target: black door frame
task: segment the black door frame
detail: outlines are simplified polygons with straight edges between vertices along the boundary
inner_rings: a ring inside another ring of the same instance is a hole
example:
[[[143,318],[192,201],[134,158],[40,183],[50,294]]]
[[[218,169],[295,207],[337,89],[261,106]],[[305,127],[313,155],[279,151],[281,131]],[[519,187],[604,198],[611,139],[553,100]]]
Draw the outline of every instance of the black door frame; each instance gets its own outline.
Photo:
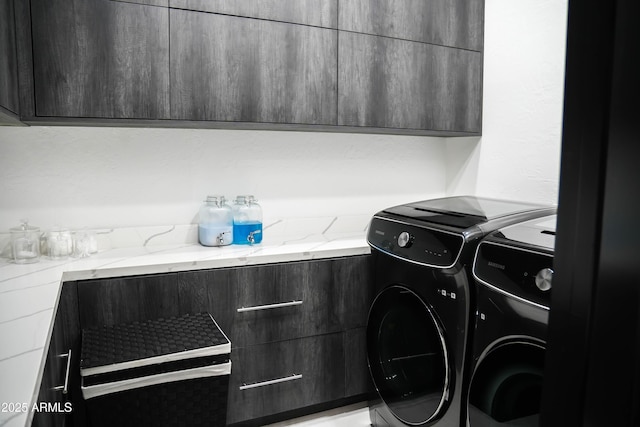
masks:
[[[551,307],[541,426],[640,426],[640,131],[640,23],[640,2],[636,0],[569,0],[562,149],[554,285]]]

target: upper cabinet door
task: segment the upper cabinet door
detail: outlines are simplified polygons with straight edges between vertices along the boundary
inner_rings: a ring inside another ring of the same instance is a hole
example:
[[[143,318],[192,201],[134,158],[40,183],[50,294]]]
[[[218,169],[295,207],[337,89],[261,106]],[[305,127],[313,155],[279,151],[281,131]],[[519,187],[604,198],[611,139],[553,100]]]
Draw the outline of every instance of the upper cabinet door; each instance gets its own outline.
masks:
[[[18,87],[17,62],[14,14],[13,0],[0,0],[0,108],[0,124],[2,121],[2,108],[6,109],[9,113],[18,114],[19,110]]]
[[[36,116],[148,119],[169,119],[169,10],[165,8],[105,0],[32,0],[34,83]]]
[[[173,119],[273,123],[314,124],[337,124],[337,34],[335,30],[247,18],[171,9],[171,115]]]
[[[340,32],[339,63],[339,125],[382,128],[428,130],[441,135],[464,133],[478,134],[481,130],[482,94],[482,54],[474,51],[451,48],[429,44],[346,32]]]
[[[343,0],[339,0],[339,29],[355,32],[429,43],[453,47],[482,51],[483,43],[484,0]]]
[[[330,28],[337,28],[337,0],[214,0],[170,0],[170,6],[176,8],[207,12],[238,16],[255,18]]]

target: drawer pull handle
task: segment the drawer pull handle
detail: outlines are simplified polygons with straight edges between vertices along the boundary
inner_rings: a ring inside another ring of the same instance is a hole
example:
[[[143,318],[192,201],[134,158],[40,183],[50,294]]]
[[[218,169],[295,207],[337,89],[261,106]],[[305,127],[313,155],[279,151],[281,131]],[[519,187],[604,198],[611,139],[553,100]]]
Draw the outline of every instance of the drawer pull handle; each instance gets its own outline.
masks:
[[[245,307],[238,308],[237,311],[239,313],[243,312],[256,311],[272,309],[288,307],[293,306],[300,305],[304,302],[301,300],[294,300],[294,301],[278,303],[273,304]]]
[[[62,354],[58,355],[58,357],[63,358],[67,358],[66,369],[65,374],[64,385],[52,387],[54,391],[62,391],[62,393],[66,395],[68,393],[69,377],[70,373],[71,355],[71,350],[69,350],[67,354]]]
[[[296,380],[302,379],[302,374],[295,374],[290,376],[271,380],[249,384],[244,384],[238,388],[242,391],[249,389],[281,383]]]

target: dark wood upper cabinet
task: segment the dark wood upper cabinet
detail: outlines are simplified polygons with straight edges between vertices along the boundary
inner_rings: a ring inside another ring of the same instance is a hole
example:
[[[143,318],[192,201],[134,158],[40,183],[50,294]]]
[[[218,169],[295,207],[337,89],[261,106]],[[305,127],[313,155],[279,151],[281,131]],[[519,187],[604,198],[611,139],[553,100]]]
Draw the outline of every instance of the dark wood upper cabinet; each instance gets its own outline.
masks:
[[[173,119],[271,123],[324,124],[336,124],[336,101],[337,35],[334,30],[269,21],[171,9],[171,115]]]
[[[14,4],[21,23],[13,33],[17,33],[19,76],[19,94],[9,104],[20,105],[22,121],[35,124],[60,123],[102,124],[106,122],[158,126],[312,130],[454,136],[481,135],[484,0],[399,0],[395,2],[354,0],[108,0],[33,0]],[[6,44],[11,31],[0,29],[0,50]],[[6,74],[11,61],[1,64],[0,73]],[[4,0],[0,5],[9,12],[12,3]],[[0,112],[9,108],[0,97]]]
[[[370,34],[479,51],[483,51],[484,0],[396,0],[392,1],[384,0],[339,0],[339,29],[354,32]]]
[[[105,0],[32,0],[32,10],[34,86],[36,116],[145,119],[169,119],[169,10],[165,8]]]
[[[18,84],[17,61],[15,26],[13,0],[0,0],[0,123],[12,123],[19,112]]]
[[[339,89],[338,125],[350,126],[424,130],[445,134],[463,133],[478,134],[481,130],[482,94],[482,53],[478,52],[398,39],[345,32],[340,31],[338,81]]]
[[[241,1],[233,0],[170,0],[170,6],[175,8],[229,15],[262,19],[306,25],[329,28],[337,28],[337,0],[245,0]]]

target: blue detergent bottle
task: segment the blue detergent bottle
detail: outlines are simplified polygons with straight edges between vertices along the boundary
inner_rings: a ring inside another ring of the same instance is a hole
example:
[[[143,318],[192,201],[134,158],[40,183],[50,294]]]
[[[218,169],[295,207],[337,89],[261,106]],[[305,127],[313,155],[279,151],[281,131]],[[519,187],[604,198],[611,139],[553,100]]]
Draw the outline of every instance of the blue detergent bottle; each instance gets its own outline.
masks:
[[[253,195],[242,195],[236,197],[233,207],[233,226],[234,244],[258,244],[262,242],[263,233],[262,232],[262,209],[255,199]]]

